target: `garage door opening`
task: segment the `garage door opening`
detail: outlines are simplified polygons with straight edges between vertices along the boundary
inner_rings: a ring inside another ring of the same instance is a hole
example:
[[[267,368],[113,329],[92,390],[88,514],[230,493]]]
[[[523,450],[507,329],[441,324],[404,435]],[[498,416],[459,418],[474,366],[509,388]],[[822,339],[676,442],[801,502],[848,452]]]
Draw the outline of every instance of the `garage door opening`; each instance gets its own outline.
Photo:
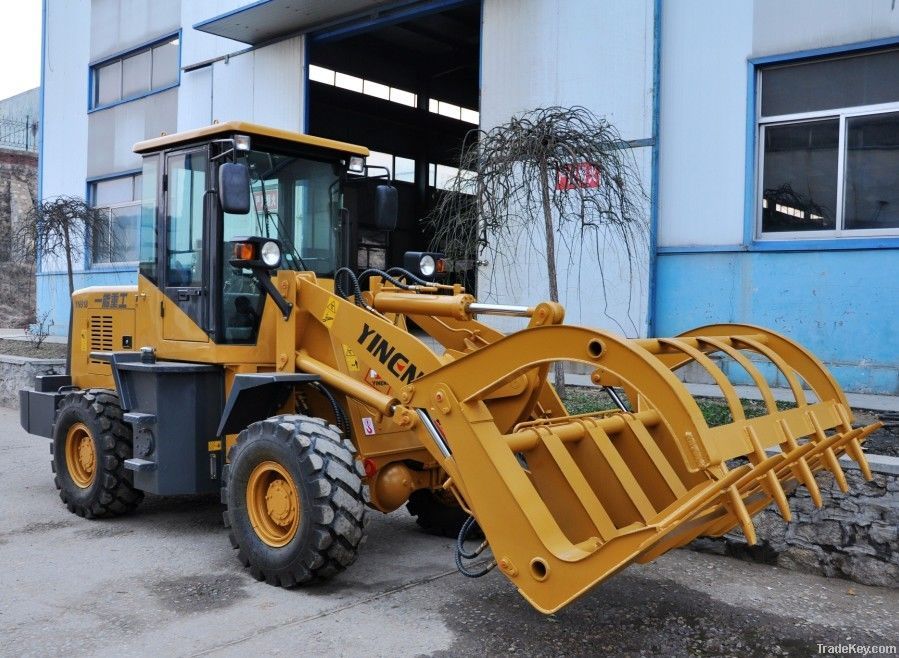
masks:
[[[309,35],[307,133],[363,145],[371,149],[369,175],[387,179],[398,189],[399,211],[397,229],[389,234],[366,225],[364,219],[353,227],[356,266],[360,268],[401,265],[405,251],[424,251],[430,246],[432,235],[421,223],[456,175],[463,140],[479,123],[480,36],[481,6],[478,1],[460,2],[438,11],[422,11],[401,19],[394,16],[381,22],[370,17],[359,25]],[[359,217],[353,206],[361,203],[350,185],[345,202],[353,217]],[[473,290],[475,275],[467,268],[454,277]]]

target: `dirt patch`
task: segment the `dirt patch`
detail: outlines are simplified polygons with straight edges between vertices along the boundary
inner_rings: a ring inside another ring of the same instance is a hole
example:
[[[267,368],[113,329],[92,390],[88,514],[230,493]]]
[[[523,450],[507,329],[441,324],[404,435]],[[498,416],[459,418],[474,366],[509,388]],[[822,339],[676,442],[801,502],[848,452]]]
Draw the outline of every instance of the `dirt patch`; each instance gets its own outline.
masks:
[[[228,607],[240,600],[249,597],[244,588],[244,579],[237,575],[211,575],[191,576],[161,579],[147,587],[167,609],[180,614],[206,611]]]
[[[462,601],[456,600],[443,606],[441,611],[445,624],[456,633],[457,639],[450,649],[431,654],[439,658],[466,655],[547,657],[568,656],[744,656],[753,658],[818,655],[820,644],[892,645],[895,640],[861,628],[844,629],[809,623],[767,612],[764,607],[747,602],[746,608],[730,605],[673,581],[649,579],[625,572],[608,581],[580,600],[554,615],[543,616],[531,609],[508,584],[494,577],[478,596]]]
[[[33,358],[46,359],[63,359],[66,357],[67,345],[63,343],[52,343],[44,342],[40,348],[35,348],[30,341],[24,340],[20,340],[0,339],[0,355],[6,355]]]
[[[73,525],[75,521],[69,520],[62,521],[34,522],[15,530],[0,533],[0,541],[5,541],[6,537],[37,534],[42,534],[56,530],[66,528]]]

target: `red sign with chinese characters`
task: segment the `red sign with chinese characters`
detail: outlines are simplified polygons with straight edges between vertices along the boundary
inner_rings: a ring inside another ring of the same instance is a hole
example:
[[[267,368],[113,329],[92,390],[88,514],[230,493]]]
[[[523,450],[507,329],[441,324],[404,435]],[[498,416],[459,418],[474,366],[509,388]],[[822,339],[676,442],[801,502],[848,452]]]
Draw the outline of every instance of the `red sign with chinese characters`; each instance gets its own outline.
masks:
[[[560,167],[558,174],[556,189],[563,190],[594,188],[598,188],[600,183],[600,171],[598,167],[590,163],[584,162]]]

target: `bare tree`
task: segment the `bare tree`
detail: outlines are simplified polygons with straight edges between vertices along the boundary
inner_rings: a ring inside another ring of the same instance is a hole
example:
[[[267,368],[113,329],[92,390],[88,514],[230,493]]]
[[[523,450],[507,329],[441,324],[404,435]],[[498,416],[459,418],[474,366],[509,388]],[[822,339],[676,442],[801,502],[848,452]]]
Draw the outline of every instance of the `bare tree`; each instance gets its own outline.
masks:
[[[450,193],[441,197],[426,222],[434,232],[433,248],[445,251],[451,260],[469,260],[483,256],[492,259],[498,268],[515,261],[514,254],[508,253],[521,237],[538,230],[544,240],[531,242],[544,254],[550,300],[559,301],[559,249],[567,249],[570,255],[580,256],[586,245],[593,250],[600,265],[603,248],[613,241],[622,246],[633,275],[639,246],[645,241],[647,224],[645,212],[646,198],[633,152],[612,124],[583,107],[547,107],[530,111],[488,131],[470,131],[463,145],[458,175],[449,183]],[[559,362],[555,366],[555,384],[561,390],[564,385],[564,368]]]
[[[38,253],[42,258],[53,257],[65,259],[69,291],[70,295],[74,292],[73,264],[76,257],[83,252],[88,241],[95,235],[110,243],[115,242],[115,236],[110,234],[107,214],[89,205],[84,199],[74,196],[59,196],[36,205],[18,228],[15,241],[22,253],[29,253],[33,259]]]

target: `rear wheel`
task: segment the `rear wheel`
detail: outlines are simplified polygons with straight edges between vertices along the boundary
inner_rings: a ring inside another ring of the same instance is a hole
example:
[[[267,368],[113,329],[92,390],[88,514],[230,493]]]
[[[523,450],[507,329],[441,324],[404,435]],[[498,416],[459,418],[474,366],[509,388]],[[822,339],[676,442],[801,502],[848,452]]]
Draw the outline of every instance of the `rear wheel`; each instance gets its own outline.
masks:
[[[363,469],[355,458],[352,444],[342,438],[338,429],[321,419],[298,415],[282,415],[255,423],[239,434],[224,473],[223,501],[227,506],[225,522],[230,528],[230,538],[241,562],[257,580],[287,587],[332,577],[354,562],[365,536],[367,489],[362,482]]]
[[[143,499],[143,492],[133,488],[131,475],[124,467],[124,460],[132,456],[132,430],[122,422],[122,412],[117,396],[110,391],[93,389],[69,393],[60,404],[53,430],[51,466],[55,475],[55,484],[63,501],[71,512],[86,518],[117,516],[132,511]]]
[[[441,491],[437,492],[427,489],[420,489],[412,493],[407,504],[407,509],[411,515],[416,517],[417,524],[430,534],[454,538],[458,537],[462,526],[469,516],[457,503],[451,494]]]

